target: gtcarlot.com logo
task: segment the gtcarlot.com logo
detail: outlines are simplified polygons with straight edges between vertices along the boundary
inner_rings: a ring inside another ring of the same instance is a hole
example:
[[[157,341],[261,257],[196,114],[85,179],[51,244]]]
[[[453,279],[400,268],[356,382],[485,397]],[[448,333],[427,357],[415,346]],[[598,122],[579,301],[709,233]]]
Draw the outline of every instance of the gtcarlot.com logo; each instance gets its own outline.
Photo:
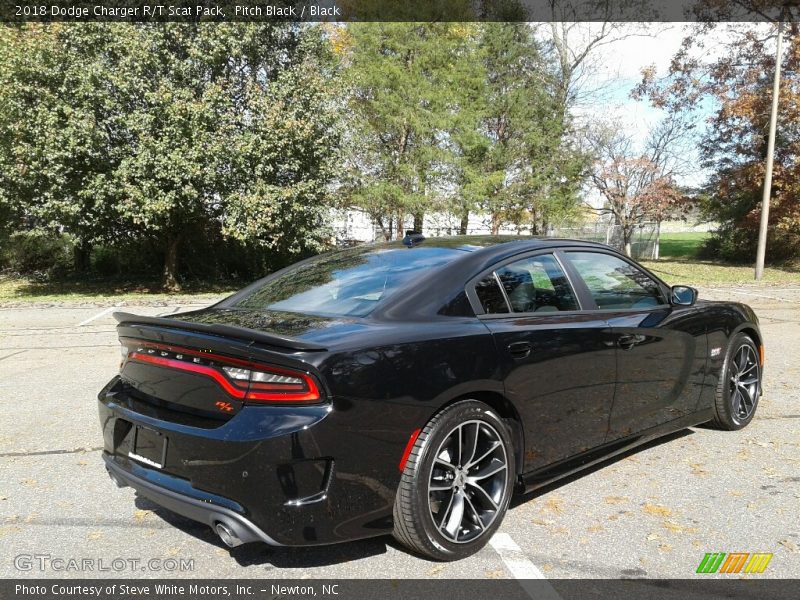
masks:
[[[194,571],[194,559],[176,558],[157,558],[145,559],[134,557],[96,558],[82,558],[54,556],[49,554],[20,554],[14,557],[14,566],[18,571],[91,572],[119,572],[130,571],[177,572]]]
[[[696,572],[706,574],[720,573],[724,574],[747,573],[763,573],[774,555],[770,553],[706,553],[699,565]]]

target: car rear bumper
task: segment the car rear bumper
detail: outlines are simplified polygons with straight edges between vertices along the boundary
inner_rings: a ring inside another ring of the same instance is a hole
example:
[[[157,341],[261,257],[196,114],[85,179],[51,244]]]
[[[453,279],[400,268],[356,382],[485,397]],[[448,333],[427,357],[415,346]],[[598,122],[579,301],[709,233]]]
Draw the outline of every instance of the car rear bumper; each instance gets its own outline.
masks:
[[[375,412],[374,405],[343,401],[311,406],[246,406],[233,417],[214,421],[171,410],[159,404],[137,400],[117,377],[99,394],[98,410],[104,441],[104,461],[112,478],[169,510],[214,527],[222,523],[243,542],[261,541],[278,546],[298,546],[328,544],[384,534],[392,531],[392,511],[399,474],[396,466],[405,444],[403,433],[365,427],[361,411]],[[151,454],[143,461],[131,431],[143,429],[166,439],[163,459]]]
[[[110,454],[104,454],[103,459],[110,477],[118,487],[132,487],[138,494],[175,513],[208,525],[213,529],[230,537],[224,540],[230,546],[259,541],[274,546],[282,546],[241,513],[222,504],[236,505],[236,503],[215,495],[188,492],[187,488],[193,490],[190,486],[182,485],[180,480],[165,474],[158,474],[158,484],[148,479],[147,469],[139,467],[131,463],[132,469],[121,467]],[[138,468],[139,474],[133,474]]]

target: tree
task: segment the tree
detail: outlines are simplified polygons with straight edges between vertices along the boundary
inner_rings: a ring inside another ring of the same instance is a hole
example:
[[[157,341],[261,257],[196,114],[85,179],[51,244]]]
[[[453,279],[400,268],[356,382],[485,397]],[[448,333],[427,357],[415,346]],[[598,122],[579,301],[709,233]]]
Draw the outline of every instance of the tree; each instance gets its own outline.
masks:
[[[415,225],[421,226],[422,214],[435,205],[439,196],[439,185],[448,161],[446,137],[453,114],[452,98],[458,93],[455,63],[463,59],[474,29],[472,25],[456,23],[357,23],[335,31],[334,47],[339,49],[346,66],[346,75],[350,88],[348,104],[352,112],[349,130],[351,182],[347,188],[355,204],[365,209],[381,228],[386,238],[403,237],[406,215],[415,215]]]
[[[560,145],[563,124],[558,115],[552,97],[548,69],[529,25],[524,23],[486,23],[481,28],[473,65],[477,74],[476,97],[465,99],[466,126],[454,136],[462,156],[462,193],[465,200],[463,223],[471,206],[489,212],[491,232],[497,234],[504,221],[526,224],[536,231],[536,221],[530,217],[542,204],[536,201],[537,194],[555,174],[551,171],[553,151]]]
[[[168,288],[177,288],[180,253],[195,236],[216,232],[268,248],[279,258],[319,250],[325,236],[322,219],[337,141],[336,118],[328,108],[332,92],[325,73],[329,68],[326,45],[317,28],[286,24],[95,24],[4,27],[2,44],[9,58],[0,69],[5,84],[0,95],[0,164],[10,169],[0,183],[3,198],[15,198],[27,227],[62,227],[87,242],[125,238],[153,239],[164,255],[163,283]]]
[[[709,249],[728,259],[751,260],[755,252],[760,215],[775,55],[775,25],[749,24],[698,24],[674,57],[668,74],[660,79],[651,68],[645,70],[637,94],[649,98],[652,104],[684,119],[706,120],[706,125],[700,135],[700,150],[703,165],[711,174],[704,188],[702,208],[709,219],[721,223]],[[797,23],[792,23],[786,33],[786,50],[783,57],[782,75],[768,239],[768,260],[785,260],[800,257],[800,167],[796,158],[800,149],[800,40]],[[709,55],[705,41],[712,35],[723,48]]]
[[[651,132],[643,151],[637,151],[633,139],[610,125],[597,128],[589,143],[597,158],[590,176],[591,183],[605,202],[598,212],[611,215],[615,224],[620,227],[625,254],[631,257],[631,240],[636,227],[647,221],[655,221],[659,223],[668,216],[683,211],[688,204],[685,196],[675,182],[675,159],[676,139],[679,129],[674,122],[666,121]]]

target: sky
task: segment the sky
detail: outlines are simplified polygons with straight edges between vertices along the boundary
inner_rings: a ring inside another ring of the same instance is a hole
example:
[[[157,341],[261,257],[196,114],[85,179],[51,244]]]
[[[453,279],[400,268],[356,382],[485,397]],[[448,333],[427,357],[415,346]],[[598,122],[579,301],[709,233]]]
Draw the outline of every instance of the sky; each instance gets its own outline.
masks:
[[[635,138],[640,145],[644,142],[651,127],[665,116],[664,112],[651,106],[647,100],[638,101],[631,98],[630,93],[641,80],[641,69],[654,64],[658,77],[667,74],[671,60],[685,36],[692,34],[695,23],[652,23],[646,26],[652,37],[629,37],[597,49],[600,67],[593,70],[588,86],[602,87],[603,91],[591,102],[578,109],[587,116],[611,118]],[[729,39],[730,32],[725,24],[717,27],[705,41],[704,55],[710,60],[720,53],[725,51],[723,42]],[[702,184],[708,174],[699,168],[695,172],[686,174],[678,182],[684,185],[695,186]],[[704,119],[711,116],[714,104],[709,100],[706,111],[698,111],[698,134],[705,130]],[[588,34],[596,31],[600,24],[590,23],[585,25]],[[753,26],[762,28],[766,34],[772,26],[766,24],[748,24],[748,28]],[[692,162],[699,165],[699,156],[694,155]],[[696,146],[692,145],[687,148],[687,152],[694,152]],[[729,25],[736,29],[737,23]]]

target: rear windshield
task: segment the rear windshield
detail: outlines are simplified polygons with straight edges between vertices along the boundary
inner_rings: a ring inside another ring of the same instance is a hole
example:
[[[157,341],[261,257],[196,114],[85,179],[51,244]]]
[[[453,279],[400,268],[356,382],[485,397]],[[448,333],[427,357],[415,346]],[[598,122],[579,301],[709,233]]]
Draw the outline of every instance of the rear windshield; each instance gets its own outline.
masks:
[[[233,308],[292,312],[326,316],[365,316],[375,309],[379,302],[398,290],[411,288],[417,280],[428,272],[464,254],[464,249],[436,247],[401,248],[373,247],[362,247],[319,256],[306,263],[291,268],[279,276],[267,281],[233,304]]]

